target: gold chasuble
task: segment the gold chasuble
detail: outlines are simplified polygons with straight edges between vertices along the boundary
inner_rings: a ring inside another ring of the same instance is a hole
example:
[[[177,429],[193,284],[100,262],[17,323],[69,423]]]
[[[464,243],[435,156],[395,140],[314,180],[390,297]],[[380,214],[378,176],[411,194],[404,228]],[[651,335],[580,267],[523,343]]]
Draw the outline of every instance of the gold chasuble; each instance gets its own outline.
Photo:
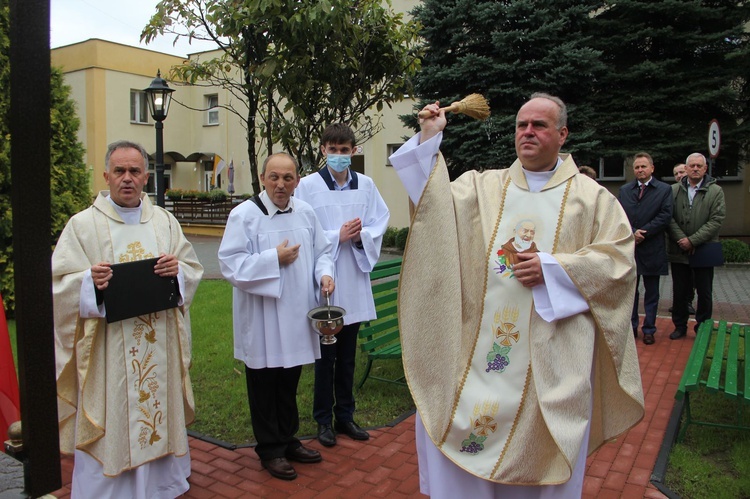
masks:
[[[190,363],[190,330],[188,309],[202,274],[202,268],[175,218],[165,210],[154,206],[143,194],[140,224],[126,225],[107,198],[108,191],[101,191],[93,206],[72,217],[60,237],[52,259],[59,419],[61,451],[68,454],[80,449],[102,463],[104,476],[113,476],[168,455],[183,456],[189,451],[185,427],[194,420],[194,401],[188,370]],[[160,312],[108,324],[104,318],[80,318],[79,313],[80,293],[84,275],[92,265],[102,262],[119,263],[159,256],[163,253],[175,255],[179,261],[185,287],[182,306]]]
[[[590,421],[589,452],[633,426],[643,417],[643,397],[638,363],[630,322],[635,276],[632,233],[627,218],[616,201],[606,190],[577,174],[579,170],[568,156],[541,192],[530,192],[518,160],[509,169],[466,173],[451,184],[441,154],[412,220],[399,290],[399,314],[405,374],[428,435],[443,454],[469,473],[501,484],[554,485],[568,481]],[[548,323],[536,314],[531,290],[516,281],[507,253],[507,244],[520,224],[533,230],[533,246],[556,259],[589,305],[591,311]]]

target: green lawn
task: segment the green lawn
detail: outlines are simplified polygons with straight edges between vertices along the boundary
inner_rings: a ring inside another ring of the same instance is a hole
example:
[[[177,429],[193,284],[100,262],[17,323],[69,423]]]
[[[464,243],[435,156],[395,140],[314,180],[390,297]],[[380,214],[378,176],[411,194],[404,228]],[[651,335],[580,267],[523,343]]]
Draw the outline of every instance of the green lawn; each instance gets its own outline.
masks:
[[[665,478],[666,486],[684,498],[704,498],[721,499],[750,498],[750,432],[694,425],[690,425],[686,433],[684,441],[675,445],[670,454],[669,464]],[[690,399],[692,412],[695,418],[725,423],[736,423],[738,406],[736,400],[730,399],[719,393],[708,393],[703,390],[691,393]],[[750,407],[744,406],[742,410],[742,417],[745,425],[750,424]]]
[[[191,309],[191,318],[193,337],[193,363],[191,374],[197,409],[197,419],[191,429],[220,440],[239,444],[253,441],[247,398],[243,363],[233,359],[232,312],[232,287],[224,280],[203,280],[200,285]],[[408,389],[404,386],[368,380],[362,389],[355,392],[357,407],[355,419],[362,426],[380,426],[392,421],[414,407]],[[317,428],[312,417],[312,402],[314,377],[313,366],[304,366],[298,392],[298,402],[300,413],[300,436],[315,435]],[[372,374],[393,379],[404,375],[400,360],[385,360],[374,363]],[[364,370],[366,357],[358,352],[355,381],[359,380]]]

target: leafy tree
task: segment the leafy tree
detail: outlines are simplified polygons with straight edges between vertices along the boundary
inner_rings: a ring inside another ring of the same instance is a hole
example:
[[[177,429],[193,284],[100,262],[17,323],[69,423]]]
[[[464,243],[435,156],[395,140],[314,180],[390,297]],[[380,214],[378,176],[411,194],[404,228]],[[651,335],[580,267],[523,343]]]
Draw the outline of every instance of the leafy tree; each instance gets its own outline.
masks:
[[[744,149],[750,126],[748,100],[750,64],[746,26],[750,19],[750,3],[734,0],[618,0],[608,2],[595,16],[596,36],[593,41],[608,69],[592,99],[597,109],[596,123],[602,143],[600,156],[622,158],[643,149],[654,157],[658,174],[671,176],[671,167],[678,162],[683,162],[688,154],[695,151],[707,153],[708,122],[714,118],[719,120],[722,133],[722,156],[736,165],[740,151]]]
[[[452,178],[466,170],[508,167],[516,157],[514,149],[514,122],[518,108],[534,92],[542,91],[561,97],[569,107],[569,127],[571,133],[564,149],[574,153],[596,149],[600,143],[589,121],[594,111],[589,101],[593,86],[605,69],[599,59],[600,53],[591,47],[591,15],[602,3],[591,0],[426,0],[412,12],[423,27],[421,34],[427,42],[421,70],[415,81],[417,95],[425,102],[439,100],[443,106],[473,92],[481,93],[490,101],[492,117],[484,125],[462,116],[450,117],[450,133],[445,136],[443,149]],[[412,115],[403,119],[406,124],[416,125]]]
[[[86,207],[90,201],[89,180],[83,160],[84,148],[77,138],[79,122],[73,102],[70,98],[70,88],[64,85],[61,70],[53,68],[51,75],[51,152],[52,240],[56,241],[70,216]],[[9,115],[10,106],[9,27],[8,2],[3,0],[0,4],[0,289],[7,312],[12,315],[15,303],[12,240],[11,181]],[[34,186],[24,186],[21,178],[15,187],[27,189],[30,195],[34,195]]]
[[[221,86],[234,97],[222,107],[237,115],[246,127],[253,190],[259,192],[256,144],[258,132],[262,133],[268,152],[272,152],[274,143],[279,142],[303,164],[312,166],[320,161],[316,148],[322,130],[329,122],[342,121],[352,125],[360,143],[366,141],[380,129],[379,120],[364,113],[373,106],[378,109],[403,98],[410,78],[419,66],[414,47],[417,32],[415,23],[406,23],[379,0],[362,0],[354,3],[346,0],[303,0],[292,2],[281,0],[162,0],[150,22],[143,30],[142,39],[148,42],[157,36],[165,34],[217,42],[219,56],[194,59],[172,69],[172,77],[195,85]]]

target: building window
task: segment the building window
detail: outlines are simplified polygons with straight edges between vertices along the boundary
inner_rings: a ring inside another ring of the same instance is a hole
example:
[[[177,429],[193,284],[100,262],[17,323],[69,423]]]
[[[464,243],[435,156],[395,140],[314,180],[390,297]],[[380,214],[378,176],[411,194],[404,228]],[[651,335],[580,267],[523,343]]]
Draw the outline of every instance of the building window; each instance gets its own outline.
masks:
[[[141,90],[130,90],[130,122],[133,123],[145,124],[149,123],[149,111],[147,99],[145,92]]]
[[[206,125],[219,125],[219,102],[217,93],[212,95],[207,95],[206,98],[207,118]]]
[[[606,157],[599,158],[598,180],[625,180],[625,161],[622,157],[614,156]]]
[[[392,155],[404,144],[402,143],[395,143],[391,144],[387,144],[387,149],[386,166],[392,166],[392,165],[389,158]]]

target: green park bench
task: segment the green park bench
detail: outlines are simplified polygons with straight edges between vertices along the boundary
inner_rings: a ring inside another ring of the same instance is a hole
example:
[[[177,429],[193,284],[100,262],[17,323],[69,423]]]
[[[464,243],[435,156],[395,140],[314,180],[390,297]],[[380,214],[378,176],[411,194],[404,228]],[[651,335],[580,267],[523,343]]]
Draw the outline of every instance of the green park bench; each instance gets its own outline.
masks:
[[[724,321],[706,320],[699,328],[696,338],[675,396],[677,400],[684,400],[685,421],[676,440],[681,441],[689,424],[745,430],[750,430],[750,426],[743,419],[744,405],[750,403],[750,364],[745,362],[746,353],[750,348],[750,325],[734,324],[730,326]],[[697,420],[693,419],[690,406],[690,394],[702,387],[709,393],[721,392],[726,396],[737,400],[737,411],[735,420],[733,424]]]
[[[370,275],[371,283],[377,315],[377,319],[363,323],[359,331],[360,347],[362,352],[367,354],[367,362],[364,374],[358,384],[358,388],[362,387],[368,378],[392,383],[405,384],[403,376],[397,379],[391,379],[370,375],[373,362],[380,359],[401,359],[401,349],[397,310],[399,279],[401,268],[402,258],[377,263]]]

